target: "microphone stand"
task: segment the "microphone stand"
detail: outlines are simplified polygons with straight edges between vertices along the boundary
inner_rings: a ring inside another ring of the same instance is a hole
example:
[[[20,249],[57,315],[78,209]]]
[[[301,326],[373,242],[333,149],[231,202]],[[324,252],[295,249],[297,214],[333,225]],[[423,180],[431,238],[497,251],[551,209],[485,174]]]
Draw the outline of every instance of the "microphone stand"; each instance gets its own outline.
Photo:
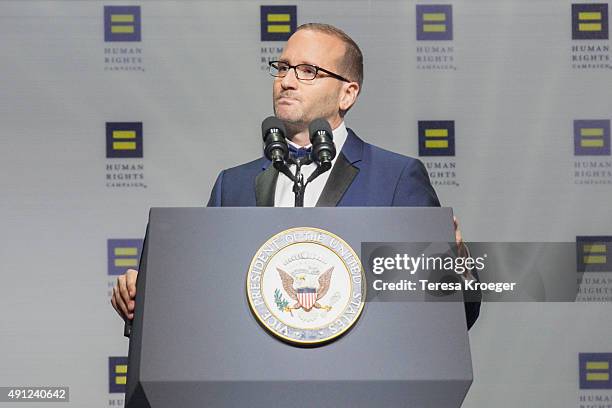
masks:
[[[306,186],[317,177],[331,169],[331,162],[327,161],[320,163],[311,175],[305,181],[304,176],[301,172],[301,167],[312,163],[313,161],[310,155],[298,159],[291,157],[288,158],[287,162],[281,159],[272,161],[275,168],[289,178],[293,183],[293,192],[295,197],[294,202],[294,207],[304,207],[304,198]],[[296,166],[295,174],[292,174],[287,164],[295,164]]]
[[[312,163],[312,159],[309,157],[304,157],[297,160],[291,157],[292,164],[296,164],[296,169],[295,174],[290,177],[294,183],[293,188],[293,192],[295,196],[294,205],[296,207],[304,207],[304,197],[306,185],[307,185],[309,180],[305,182],[303,174],[301,172],[301,167],[308,164]]]
[[[324,162],[317,166],[317,167],[305,182],[304,177],[301,172],[301,168],[303,165],[307,165],[313,162],[312,158],[309,156],[298,159],[290,158],[291,162],[296,165],[296,170],[295,175],[291,175],[289,178],[294,182],[293,189],[295,197],[294,204],[295,207],[304,207],[304,198],[306,186],[317,177],[331,169],[331,162]]]

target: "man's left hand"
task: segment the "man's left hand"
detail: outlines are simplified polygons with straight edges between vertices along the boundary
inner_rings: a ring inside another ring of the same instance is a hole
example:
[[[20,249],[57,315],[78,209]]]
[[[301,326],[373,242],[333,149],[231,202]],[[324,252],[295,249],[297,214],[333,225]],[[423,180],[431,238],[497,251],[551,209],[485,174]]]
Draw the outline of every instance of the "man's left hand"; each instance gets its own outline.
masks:
[[[453,216],[454,227],[455,231],[455,235],[456,243],[458,251],[458,256],[461,257],[465,257],[469,256],[469,252],[466,245],[463,240],[461,232],[459,228],[459,223],[457,217]]]

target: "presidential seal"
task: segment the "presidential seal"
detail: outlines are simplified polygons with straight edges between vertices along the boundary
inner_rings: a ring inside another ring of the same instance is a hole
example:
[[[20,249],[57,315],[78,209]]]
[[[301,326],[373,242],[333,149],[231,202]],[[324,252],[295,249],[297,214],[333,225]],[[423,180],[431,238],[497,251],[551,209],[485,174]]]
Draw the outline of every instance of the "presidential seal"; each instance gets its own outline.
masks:
[[[259,248],[249,267],[246,283],[247,296],[251,310],[262,326],[274,335],[290,343],[308,345],[323,344],[340,336],[355,324],[361,313],[365,300],[365,277],[361,263],[356,253],[347,243],[337,236],[321,229],[306,227],[287,229],[270,238]]]

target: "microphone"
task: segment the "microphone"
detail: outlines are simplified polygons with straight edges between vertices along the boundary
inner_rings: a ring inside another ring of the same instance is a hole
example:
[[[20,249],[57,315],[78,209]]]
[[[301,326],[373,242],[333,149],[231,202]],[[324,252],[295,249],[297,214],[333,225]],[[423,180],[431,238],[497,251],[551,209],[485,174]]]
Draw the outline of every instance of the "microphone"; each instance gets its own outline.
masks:
[[[320,174],[330,169],[332,161],[336,155],[336,151],[333,139],[333,134],[328,121],[322,118],[318,118],[311,122],[309,126],[309,133],[312,146],[312,153],[311,155],[313,159],[321,169]]]
[[[264,156],[271,161],[274,167],[280,172],[284,174],[291,180],[295,182],[296,178],[291,172],[286,163],[289,157],[289,149],[285,138],[286,130],[284,123],[274,116],[270,116],[262,122],[262,135],[264,143]]]
[[[326,171],[331,167],[331,163],[336,155],[336,150],[333,141],[333,134],[328,121],[322,118],[318,118],[311,122],[309,126],[309,133],[312,146],[312,156],[315,162]]]
[[[274,163],[276,168],[277,163],[283,163],[289,158],[289,151],[285,137],[286,131],[284,124],[279,119],[274,116],[270,116],[262,122],[262,135],[264,143],[264,151],[265,157]]]

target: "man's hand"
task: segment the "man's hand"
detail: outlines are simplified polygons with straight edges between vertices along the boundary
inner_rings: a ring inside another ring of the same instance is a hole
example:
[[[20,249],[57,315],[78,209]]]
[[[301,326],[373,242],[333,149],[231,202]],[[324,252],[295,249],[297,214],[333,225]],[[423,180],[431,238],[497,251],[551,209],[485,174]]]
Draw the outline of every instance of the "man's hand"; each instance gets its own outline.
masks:
[[[470,256],[469,250],[467,246],[463,240],[459,226],[458,220],[454,215],[453,217],[456,243],[457,247],[457,256],[461,258],[465,258]],[[466,279],[474,279],[470,269],[468,269],[461,275]]]
[[[111,300],[112,305],[119,315],[125,320],[132,320],[134,316],[136,289],[136,284],[138,271],[129,268],[126,273],[118,277],[115,285],[113,289],[113,294]]]
[[[462,238],[461,232],[459,228],[459,225],[458,220],[454,215],[453,217],[456,243],[459,257],[465,257],[469,256],[469,252]]]

